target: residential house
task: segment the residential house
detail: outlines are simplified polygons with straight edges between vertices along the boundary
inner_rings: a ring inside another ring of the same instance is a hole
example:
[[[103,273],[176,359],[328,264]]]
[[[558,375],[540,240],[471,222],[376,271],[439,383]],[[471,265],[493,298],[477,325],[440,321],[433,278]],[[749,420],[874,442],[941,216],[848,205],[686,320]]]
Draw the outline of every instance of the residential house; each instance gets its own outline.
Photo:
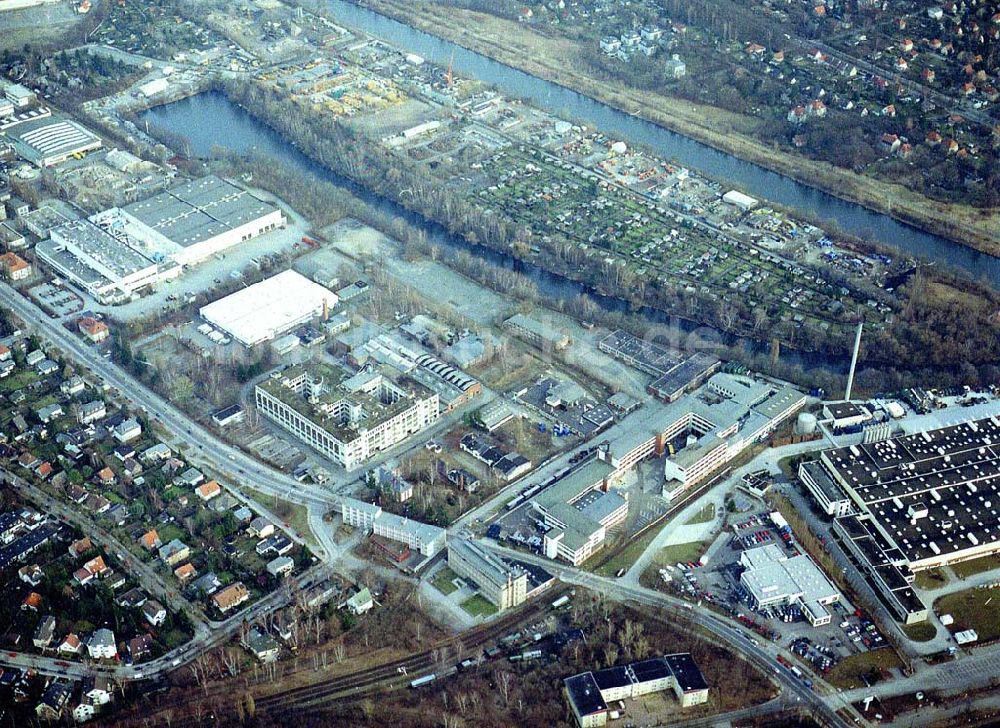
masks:
[[[194,566],[190,562],[181,565],[174,570],[174,574],[182,586],[186,584],[198,575]]]
[[[158,551],[159,558],[168,566],[173,566],[183,561],[187,560],[190,556],[190,548],[177,538],[165,545],[160,547]]]
[[[291,557],[283,556],[278,556],[269,562],[266,566],[268,573],[275,577],[281,577],[291,573],[294,568],[294,561]]]
[[[250,523],[247,529],[248,535],[259,538],[264,538],[270,536],[274,533],[275,529],[274,525],[264,517],[259,516]]]
[[[142,435],[142,428],[138,421],[134,418],[128,418],[112,428],[112,433],[116,440],[122,443],[128,442],[137,438]]]
[[[366,587],[357,592],[348,599],[345,605],[350,612],[355,615],[360,615],[365,613],[371,609],[374,605],[373,599],[369,589]]]
[[[77,422],[84,425],[90,424],[98,421],[106,417],[107,413],[106,406],[104,402],[100,400],[94,400],[83,404],[77,409]]]
[[[104,675],[93,675],[84,678],[81,690],[81,695],[97,705],[104,705],[112,701],[113,691],[109,678]]]
[[[60,391],[67,396],[72,396],[86,390],[86,384],[83,378],[78,375],[73,375],[60,384]]]
[[[98,343],[108,338],[109,334],[109,327],[103,322],[90,317],[82,317],[78,323],[78,331],[93,343]]]
[[[50,614],[41,619],[37,626],[33,636],[33,642],[34,646],[40,649],[47,649],[53,640],[56,623],[56,618]]]
[[[143,634],[130,639],[127,644],[128,652],[132,659],[133,663],[138,662],[146,657],[151,653],[153,644],[152,639],[149,634]]]
[[[82,555],[93,548],[93,543],[89,536],[84,536],[84,537],[72,543],[68,548],[68,552],[71,557],[78,557]]]
[[[0,268],[9,281],[19,281],[27,279],[32,274],[32,268],[30,264],[14,252],[6,252],[0,256]]]
[[[170,447],[163,443],[158,443],[142,451],[141,458],[148,463],[153,463],[163,461],[172,456],[172,451]]]
[[[143,605],[142,610],[143,617],[154,627],[160,626],[166,621],[167,613],[162,604],[154,600],[149,600]]]
[[[41,606],[42,602],[42,596],[37,592],[31,592],[23,599],[20,607],[22,611],[31,611],[37,613]]]
[[[224,614],[247,601],[250,597],[249,589],[241,582],[236,582],[212,595],[212,602],[220,612]]]
[[[57,403],[53,403],[38,409],[36,413],[39,420],[43,423],[48,423],[64,414],[62,407]]]
[[[111,659],[117,656],[117,647],[114,632],[107,628],[99,628],[88,638],[87,647],[89,656],[96,659]]]
[[[219,484],[215,480],[211,480],[195,488],[195,491],[202,502],[207,502],[221,494],[222,490]]]
[[[36,714],[40,719],[54,721],[60,719],[72,693],[73,683],[61,680],[55,680],[47,686],[42,695],[40,701],[36,706]]]
[[[152,528],[140,537],[140,544],[146,549],[150,551],[158,549],[162,546],[162,542],[156,530]]]
[[[20,580],[33,587],[38,585],[44,577],[44,573],[41,567],[37,564],[22,566],[18,571]]]
[[[73,655],[79,654],[82,646],[82,643],[78,635],[74,633],[68,633],[63,639],[57,647],[57,651],[62,654]]]
[[[280,645],[269,634],[258,627],[253,627],[241,641],[243,647],[262,663],[272,662],[277,659],[280,652]]]

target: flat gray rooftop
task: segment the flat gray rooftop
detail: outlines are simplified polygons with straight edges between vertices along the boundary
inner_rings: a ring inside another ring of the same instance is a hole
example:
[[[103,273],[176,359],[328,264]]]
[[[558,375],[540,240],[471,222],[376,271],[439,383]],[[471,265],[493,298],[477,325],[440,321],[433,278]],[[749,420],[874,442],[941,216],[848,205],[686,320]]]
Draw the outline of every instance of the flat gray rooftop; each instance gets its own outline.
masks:
[[[199,179],[191,180],[145,200],[130,204],[123,209],[129,215],[182,247],[194,245],[238,227],[273,212],[277,209],[274,205],[263,201],[233,184],[214,175],[210,175]]]

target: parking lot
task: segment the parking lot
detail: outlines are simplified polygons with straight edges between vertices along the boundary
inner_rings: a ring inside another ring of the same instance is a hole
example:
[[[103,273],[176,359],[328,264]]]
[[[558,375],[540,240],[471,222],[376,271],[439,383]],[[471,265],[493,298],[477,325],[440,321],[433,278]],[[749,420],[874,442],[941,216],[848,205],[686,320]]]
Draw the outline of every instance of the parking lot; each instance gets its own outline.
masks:
[[[67,287],[49,282],[32,287],[29,291],[30,296],[36,300],[44,308],[54,313],[56,317],[61,318],[83,310],[83,299]]]

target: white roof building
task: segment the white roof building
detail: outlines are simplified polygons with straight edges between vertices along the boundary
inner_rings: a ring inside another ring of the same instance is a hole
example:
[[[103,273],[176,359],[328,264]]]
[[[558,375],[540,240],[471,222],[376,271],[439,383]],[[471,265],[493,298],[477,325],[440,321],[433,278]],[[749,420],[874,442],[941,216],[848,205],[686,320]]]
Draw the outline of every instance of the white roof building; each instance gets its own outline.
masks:
[[[741,554],[740,563],[745,569],[740,578],[742,586],[746,589],[755,605],[759,608],[781,604],[787,605],[798,604],[812,625],[817,626],[830,623],[833,617],[824,606],[840,601],[840,593],[808,555],[800,554],[789,558],[777,544],[769,544],[765,546],[746,550]]]
[[[261,342],[271,340],[292,329],[332,309],[339,300],[333,292],[292,270],[288,270],[207,305],[199,313],[207,321],[249,347]]]

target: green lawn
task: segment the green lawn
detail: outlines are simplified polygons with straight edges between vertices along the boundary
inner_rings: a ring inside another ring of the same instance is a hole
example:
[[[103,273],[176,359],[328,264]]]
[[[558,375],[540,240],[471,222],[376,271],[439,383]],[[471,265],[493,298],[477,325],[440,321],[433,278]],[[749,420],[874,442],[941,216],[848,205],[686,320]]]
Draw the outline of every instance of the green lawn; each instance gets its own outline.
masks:
[[[915,575],[914,585],[919,588],[928,590],[938,588],[947,584],[950,580],[946,573],[939,569],[931,569],[918,572]]]
[[[458,577],[449,567],[446,566],[437,572],[431,581],[432,585],[441,592],[446,595],[456,592],[458,588],[452,581]]]
[[[696,525],[712,521],[715,517],[716,513],[715,503],[708,503],[688,520],[685,523],[685,525]]]
[[[660,550],[656,557],[656,562],[661,565],[669,565],[673,566],[677,563],[683,563],[694,562],[698,560],[706,549],[708,544],[699,541],[667,546]]]
[[[881,680],[880,671],[901,667],[902,664],[895,652],[888,647],[849,656],[838,663],[828,672],[825,679],[834,687],[849,689],[855,687],[864,687],[866,678],[870,685]]]
[[[945,596],[935,602],[934,609],[937,614],[951,614],[954,618],[953,632],[973,628],[978,633],[980,641],[984,642],[1000,637],[1000,593],[987,589],[969,589]]]
[[[965,578],[985,572],[1000,568],[1000,556],[996,555],[993,555],[967,561],[952,565],[952,569],[958,578]]]
[[[918,642],[927,642],[935,638],[937,632],[935,627],[929,622],[921,622],[910,625],[901,625],[902,631],[912,640]]]
[[[477,593],[461,604],[462,608],[468,613],[473,616],[489,616],[497,613],[496,607],[481,595]]]
[[[643,553],[666,523],[648,529],[637,538],[632,540],[616,554],[602,564],[601,560],[607,557],[606,553],[598,552],[582,565],[583,569],[591,571],[601,576],[614,577],[622,568],[629,569]]]

